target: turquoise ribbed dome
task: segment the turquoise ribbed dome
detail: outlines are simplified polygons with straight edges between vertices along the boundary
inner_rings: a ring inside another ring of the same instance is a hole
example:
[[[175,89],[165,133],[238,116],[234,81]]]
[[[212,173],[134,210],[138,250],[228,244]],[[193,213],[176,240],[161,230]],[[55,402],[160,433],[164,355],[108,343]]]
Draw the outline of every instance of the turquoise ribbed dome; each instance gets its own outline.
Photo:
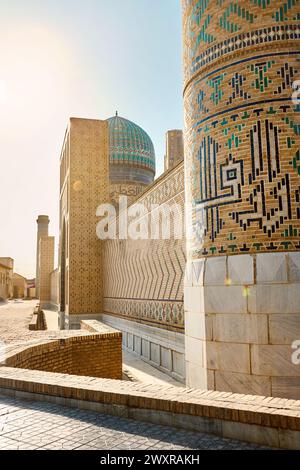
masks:
[[[150,170],[154,177],[155,171],[155,153],[152,141],[148,134],[138,125],[117,115],[108,119],[109,129],[109,144],[110,166],[120,165],[124,166],[147,169],[147,174]]]

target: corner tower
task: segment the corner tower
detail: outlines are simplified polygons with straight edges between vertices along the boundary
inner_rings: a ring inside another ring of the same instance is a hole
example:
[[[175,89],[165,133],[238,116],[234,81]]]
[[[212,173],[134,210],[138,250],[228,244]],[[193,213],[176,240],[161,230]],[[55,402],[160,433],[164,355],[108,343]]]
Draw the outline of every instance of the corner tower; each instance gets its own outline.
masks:
[[[100,204],[109,202],[109,166],[108,123],[105,121],[89,119],[71,118],[66,132],[60,159],[60,228],[59,271],[59,310],[61,328],[72,328],[80,326],[80,319],[102,312],[103,281],[102,264],[102,241],[98,239],[96,232],[97,223],[96,210]]]
[[[184,53],[185,159],[186,197],[192,208],[187,219],[191,234],[188,244],[188,261],[185,286],[186,332],[186,359],[188,385],[235,392],[300,398],[300,369],[291,360],[291,344],[300,337],[300,105],[292,101],[292,84],[300,75],[300,3],[296,1],[266,0],[182,0],[183,9]]]
[[[50,223],[49,217],[46,215],[39,215],[36,222],[37,222],[37,239],[36,260],[36,297],[39,298],[39,277],[40,279],[39,270],[40,247],[40,241],[42,237],[48,237],[49,225],[49,221]]]
[[[164,171],[168,171],[175,166],[184,159],[183,130],[169,130],[166,134],[166,152],[164,162]]]

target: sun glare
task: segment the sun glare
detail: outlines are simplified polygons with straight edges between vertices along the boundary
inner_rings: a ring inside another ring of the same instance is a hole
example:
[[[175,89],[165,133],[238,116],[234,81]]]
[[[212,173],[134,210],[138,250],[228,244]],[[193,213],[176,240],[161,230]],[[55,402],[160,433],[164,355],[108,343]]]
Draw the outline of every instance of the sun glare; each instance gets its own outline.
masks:
[[[57,32],[44,28],[33,26],[28,28],[9,30],[0,34],[0,116],[8,118],[13,115],[28,119],[42,110],[46,112],[54,108],[56,100],[60,100],[64,90],[68,89],[70,54],[66,45]]]

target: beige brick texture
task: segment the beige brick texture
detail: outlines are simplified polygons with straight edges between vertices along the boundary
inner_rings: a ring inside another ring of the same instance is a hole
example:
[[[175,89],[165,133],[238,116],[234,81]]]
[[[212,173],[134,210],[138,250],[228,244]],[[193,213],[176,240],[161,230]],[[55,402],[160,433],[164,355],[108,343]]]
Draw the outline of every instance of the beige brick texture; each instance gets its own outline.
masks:
[[[96,229],[98,220],[96,216],[97,206],[109,201],[109,165],[108,142],[108,125],[106,121],[71,118],[64,142],[61,159],[60,228],[60,309],[66,312],[67,316],[82,314],[101,313],[103,306],[102,298],[103,292],[102,251],[102,242],[97,238]]]

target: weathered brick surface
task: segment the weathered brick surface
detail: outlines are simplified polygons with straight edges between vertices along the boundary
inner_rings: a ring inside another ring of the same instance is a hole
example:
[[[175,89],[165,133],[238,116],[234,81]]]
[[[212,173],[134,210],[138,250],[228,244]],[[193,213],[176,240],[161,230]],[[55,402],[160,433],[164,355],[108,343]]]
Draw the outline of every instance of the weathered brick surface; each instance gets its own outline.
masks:
[[[90,333],[94,330],[87,321],[84,330],[60,331],[38,331],[38,316],[41,311],[37,306],[34,311],[35,323],[35,331],[30,331],[30,321],[33,303],[32,302],[19,309],[11,309],[10,305],[1,308],[0,313],[1,324],[0,329],[0,338],[3,342],[4,347],[1,351],[2,365],[41,371],[57,372],[98,377],[107,377],[113,379],[122,379],[122,335],[119,331],[103,326],[98,322],[98,329],[96,333]]]
[[[60,170],[60,251],[59,255],[60,277],[60,311],[66,313],[66,321],[72,323],[72,316],[76,315],[97,313],[102,311],[103,280],[102,267],[102,242],[97,238],[96,227],[99,219],[96,215],[96,210],[100,204],[108,202],[109,198],[109,144],[108,125],[107,121],[71,118],[66,133],[61,155]],[[69,263],[65,262],[68,257]]]
[[[66,374],[70,374],[117,379],[122,379],[122,362],[121,333],[108,334],[90,334],[82,336],[76,336],[46,341],[36,345],[25,347],[15,355],[13,351],[6,359],[6,365],[13,367],[52,372],[61,372]]]
[[[45,236],[41,236],[39,243],[39,297],[42,308],[46,306],[51,302],[51,280],[50,275],[54,268],[54,259],[55,241],[54,237]]]
[[[37,331],[42,330],[47,330],[47,326],[46,319],[44,311],[39,308],[39,306],[34,309],[34,311],[31,320],[29,324],[29,330]]]

